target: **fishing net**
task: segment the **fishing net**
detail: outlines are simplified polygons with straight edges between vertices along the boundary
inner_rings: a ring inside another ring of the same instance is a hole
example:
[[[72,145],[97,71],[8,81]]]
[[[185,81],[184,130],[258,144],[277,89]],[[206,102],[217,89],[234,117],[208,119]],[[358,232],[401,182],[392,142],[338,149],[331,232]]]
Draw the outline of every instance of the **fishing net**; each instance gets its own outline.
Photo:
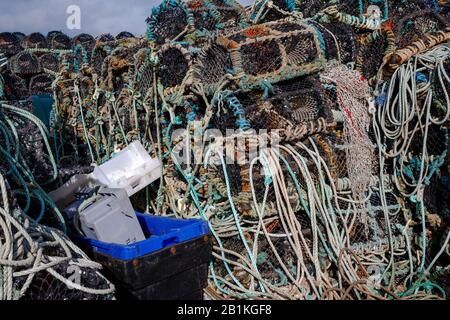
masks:
[[[95,44],[95,40],[93,36],[84,33],[74,37],[72,40],[73,44],[73,63],[75,71],[77,72],[85,65],[89,64],[91,57],[92,50],[94,49]]]
[[[96,295],[83,292],[70,287],[48,273],[43,272],[37,274],[31,284],[29,289],[23,299],[33,301],[61,301],[100,300],[111,300],[111,296],[105,295]],[[101,289],[108,288],[108,285],[105,279],[101,278],[89,268],[80,268],[80,271],[72,269],[67,264],[57,267],[61,270],[73,270],[79,274],[82,281],[81,285],[90,286]]]
[[[73,42],[75,45],[80,44],[84,46],[87,50],[88,52],[90,48],[91,49],[95,42],[95,40],[93,36],[88,34],[83,33],[78,35],[73,38]]]
[[[136,72],[134,84],[135,84],[135,91],[139,94],[143,101],[151,94],[153,90],[154,70],[154,65],[149,58],[150,54],[148,49],[143,49],[136,54],[137,63],[136,64]]]
[[[219,17],[216,11],[211,10],[208,6],[212,6],[210,2],[206,0],[194,0],[193,1],[189,1],[186,5],[191,14],[194,21],[194,28],[199,31],[210,31],[214,30],[219,22]]]
[[[114,287],[98,271],[101,267],[93,262],[63,234],[59,231],[35,223],[19,208],[17,202],[6,196],[11,193],[2,174],[6,173],[1,169],[0,176],[0,184],[3,196],[0,202],[0,212],[2,219],[9,222],[0,228],[0,237],[2,241],[10,240],[13,245],[20,245],[22,250],[12,255],[12,247],[4,249],[10,252],[8,261],[13,262],[21,261],[8,266],[2,265],[2,280],[5,285],[0,292],[0,299],[5,300],[16,300],[23,299],[44,300],[87,299],[94,300],[98,299],[109,300],[113,298]],[[62,262],[56,263],[58,257]],[[9,268],[10,272],[5,272]]]
[[[413,41],[417,40],[421,36],[428,33],[433,32],[444,29],[449,26],[449,22],[444,18],[438,14],[433,10],[422,10],[418,11],[415,11],[408,16],[404,16],[396,22],[395,27],[395,33],[397,42],[399,47],[402,48],[406,46]]]
[[[211,3],[215,6],[215,10],[217,10],[220,15],[220,21],[224,26],[226,28],[230,28],[242,25],[245,21],[247,17],[244,9],[237,1],[233,0],[212,0]]]

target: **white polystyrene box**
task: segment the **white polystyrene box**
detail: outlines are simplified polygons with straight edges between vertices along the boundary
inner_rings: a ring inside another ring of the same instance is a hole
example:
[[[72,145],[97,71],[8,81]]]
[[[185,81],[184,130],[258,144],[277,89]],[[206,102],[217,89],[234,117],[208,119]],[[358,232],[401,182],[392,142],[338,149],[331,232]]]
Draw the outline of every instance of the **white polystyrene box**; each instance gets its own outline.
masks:
[[[153,182],[160,178],[161,172],[161,164],[159,159],[152,159],[148,153],[139,141],[135,141],[116,155],[116,156],[105,163],[95,168],[92,174],[93,179],[109,188],[114,188],[125,189],[129,197],[140,191]]]

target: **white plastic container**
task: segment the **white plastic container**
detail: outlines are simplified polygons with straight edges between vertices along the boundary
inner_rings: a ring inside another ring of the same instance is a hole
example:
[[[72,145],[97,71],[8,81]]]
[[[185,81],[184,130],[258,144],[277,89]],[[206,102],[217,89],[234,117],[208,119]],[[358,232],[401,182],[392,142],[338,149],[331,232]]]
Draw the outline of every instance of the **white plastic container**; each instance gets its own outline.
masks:
[[[161,175],[161,164],[159,159],[152,159],[148,153],[139,141],[135,141],[127,147],[121,151],[113,158],[102,165],[96,167],[91,175],[93,179],[99,183],[108,187],[108,188],[125,189],[129,197],[140,191],[153,182],[159,179]]]

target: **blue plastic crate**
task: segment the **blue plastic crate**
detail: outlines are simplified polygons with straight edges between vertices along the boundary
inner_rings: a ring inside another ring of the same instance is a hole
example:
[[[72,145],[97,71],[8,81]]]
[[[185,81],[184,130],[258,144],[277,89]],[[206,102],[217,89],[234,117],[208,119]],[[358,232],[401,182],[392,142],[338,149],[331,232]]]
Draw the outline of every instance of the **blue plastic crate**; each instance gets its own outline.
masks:
[[[81,244],[91,247],[96,252],[110,256],[114,258],[127,261],[147,255],[181,243],[195,239],[210,233],[208,222],[194,219],[185,220],[155,216],[141,214],[137,212],[137,216],[145,235],[147,239],[143,241],[129,245],[124,245],[110,244],[87,238],[80,238],[78,239]]]

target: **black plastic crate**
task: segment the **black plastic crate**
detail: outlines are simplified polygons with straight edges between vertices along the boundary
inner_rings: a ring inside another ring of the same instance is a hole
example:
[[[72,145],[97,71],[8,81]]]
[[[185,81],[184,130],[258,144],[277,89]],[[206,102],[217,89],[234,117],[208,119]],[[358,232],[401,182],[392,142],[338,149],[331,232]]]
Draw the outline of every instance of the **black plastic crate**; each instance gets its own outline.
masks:
[[[203,289],[207,287],[208,267],[212,257],[212,248],[209,228],[206,221],[192,219],[184,220],[146,215],[136,213],[147,239],[138,243],[127,245],[120,245],[103,243],[92,239],[76,237],[74,239],[94,260],[103,265],[105,274],[116,286],[116,295],[118,299],[165,300],[192,299],[203,299]]]
[[[103,265],[105,275],[117,286],[117,299],[163,300],[201,300],[203,296],[203,289],[207,287],[208,268],[212,255],[212,248],[210,236],[206,235],[193,240],[175,245],[153,253],[127,261],[113,258],[107,255],[87,249],[93,259]]]

